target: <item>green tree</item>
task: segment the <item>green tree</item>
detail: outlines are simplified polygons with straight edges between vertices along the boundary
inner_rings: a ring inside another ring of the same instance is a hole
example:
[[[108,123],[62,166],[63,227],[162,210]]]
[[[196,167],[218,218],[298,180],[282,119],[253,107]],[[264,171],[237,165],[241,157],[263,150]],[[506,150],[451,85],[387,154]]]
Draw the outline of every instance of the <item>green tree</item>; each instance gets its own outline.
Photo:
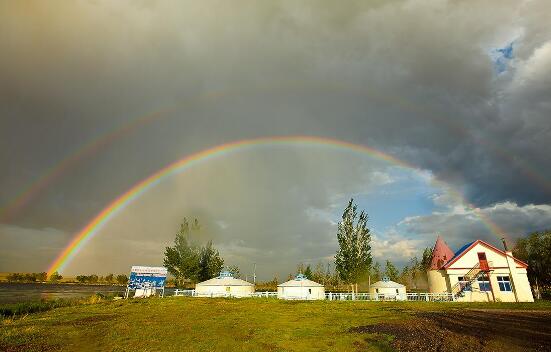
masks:
[[[540,292],[540,287],[549,288],[551,285],[551,230],[547,230],[543,231],[532,233],[525,238],[522,238],[518,240],[513,250],[513,255],[517,258],[527,263],[528,267],[527,273],[531,284],[535,286],[536,290],[536,295],[539,296]]]
[[[31,273],[28,273],[24,275],[24,281],[31,282],[36,282],[37,280],[37,276],[35,274]]]
[[[420,267],[420,263],[415,255],[414,257],[410,259],[409,266],[408,265],[409,269],[411,283],[413,288],[417,288],[417,282],[421,273]]]
[[[117,284],[122,285],[126,285],[128,282],[128,276],[123,274],[121,274],[116,276],[116,280]]]
[[[395,281],[395,282],[399,280],[399,272],[398,270],[390,260],[386,260],[385,269],[385,273],[384,271],[385,276],[389,278],[390,280]]]
[[[207,280],[214,277],[220,273],[223,268],[224,264],[224,260],[220,256],[218,251],[213,246],[212,241],[209,241],[206,246],[201,248],[199,262],[198,267],[198,275],[197,277],[199,281]]]
[[[305,265],[304,263],[300,263],[297,265],[296,274],[304,274],[305,269]]]
[[[423,251],[421,263],[421,268],[424,273],[429,270],[432,259],[433,249],[432,247],[426,247]]]
[[[404,284],[402,285],[410,286],[411,275],[411,271],[408,265],[405,265],[400,274],[398,280],[398,282]]]
[[[381,280],[382,279],[382,275],[380,263],[379,262],[375,262],[370,271],[371,275],[371,282],[376,282]]]
[[[313,277],[313,273],[310,265],[308,264],[305,269],[304,272],[304,276],[308,279],[312,279]]]
[[[24,277],[22,274],[18,273],[12,273],[7,276],[8,283],[9,282],[17,282],[24,281]]]
[[[370,231],[367,226],[368,215],[362,209],[358,218],[357,207],[352,198],[348,204],[343,213],[341,222],[339,222],[337,236],[339,247],[335,257],[335,268],[339,276],[343,281],[351,286],[354,292],[354,283],[357,291],[357,283],[368,274],[372,262],[370,242],[371,240]]]
[[[50,282],[54,283],[60,281],[63,277],[56,271],[50,275],[49,280]]]
[[[180,226],[180,229],[176,235],[173,247],[166,247],[164,259],[163,261],[164,265],[175,278],[178,284],[182,284],[185,279],[196,281],[199,274],[199,261],[201,257],[201,250],[196,246],[190,244],[189,239],[190,232],[193,230],[199,231],[200,227],[196,218],[191,227],[186,218],[184,218],[183,222]]]
[[[326,276],[324,264],[322,262],[318,262],[312,274],[312,280],[316,282],[324,284],[328,281]]]
[[[106,275],[104,279],[106,283],[112,284],[110,283],[112,283],[114,279],[114,275],[113,274],[110,274]]]
[[[231,273],[234,278],[241,278],[241,275],[239,267],[236,265],[232,265],[228,267],[228,271]]]

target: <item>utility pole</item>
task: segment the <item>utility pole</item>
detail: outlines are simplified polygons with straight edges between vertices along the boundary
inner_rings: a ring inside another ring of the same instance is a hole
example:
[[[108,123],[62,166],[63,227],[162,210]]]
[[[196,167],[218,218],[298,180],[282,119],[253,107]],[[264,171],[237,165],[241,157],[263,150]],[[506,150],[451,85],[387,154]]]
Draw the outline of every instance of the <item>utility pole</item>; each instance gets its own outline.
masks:
[[[253,266],[253,283],[256,284],[256,263],[254,263]]]
[[[509,253],[505,238],[501,238],[505,250],[506,258],[507,263],[509,272],[509,280],[512,290],[514,294],[515,300],[517,302],[519,301],[518,298],[514,281],[513,277],[513,273],[511,267],[509,259]],[[513,260],[513,265],[515,265],[514,261],[514,257]]]

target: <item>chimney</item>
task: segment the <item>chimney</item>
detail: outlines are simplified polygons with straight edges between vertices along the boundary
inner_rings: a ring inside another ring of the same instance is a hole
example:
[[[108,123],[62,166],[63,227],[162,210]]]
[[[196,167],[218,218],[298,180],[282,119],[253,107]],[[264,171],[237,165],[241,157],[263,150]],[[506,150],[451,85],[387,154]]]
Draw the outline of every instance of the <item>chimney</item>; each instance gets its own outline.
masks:
[[[501,238],[504,248],[505,252],[509,252],[507,244],[505,238]]]

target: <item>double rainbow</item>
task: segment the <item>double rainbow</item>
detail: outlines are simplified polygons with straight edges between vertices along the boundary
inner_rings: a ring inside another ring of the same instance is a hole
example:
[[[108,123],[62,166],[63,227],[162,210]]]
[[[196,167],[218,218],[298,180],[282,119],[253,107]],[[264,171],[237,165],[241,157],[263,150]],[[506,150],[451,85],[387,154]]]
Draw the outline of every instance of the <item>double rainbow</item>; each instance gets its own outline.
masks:
[[[146,192],[173,175],[180,173],[201,163],[233,153],[242,151],[259,146],[294,145],[328,146],[338,149],[359,153],[409,169],[418,170],[416,167],[393,156],[367,146],[325,137],[307,136],[275,136],[250,139],[237,141],[224,144],[195,153],[168,165],[136,184],[112,202],[98,214],[79,232],[75,235],[71,241],[57,257],[47,270],[48,276],[57,271],[62,271],[86,244],[92,238],[101,230],[103,226],[135,200]],[[487,217],[478,209],[468,203],[462,195],[441,181],[436,181],[444,186],[459,200],[476,214],[491,232],[499,238],[505,235],[505,231]]]

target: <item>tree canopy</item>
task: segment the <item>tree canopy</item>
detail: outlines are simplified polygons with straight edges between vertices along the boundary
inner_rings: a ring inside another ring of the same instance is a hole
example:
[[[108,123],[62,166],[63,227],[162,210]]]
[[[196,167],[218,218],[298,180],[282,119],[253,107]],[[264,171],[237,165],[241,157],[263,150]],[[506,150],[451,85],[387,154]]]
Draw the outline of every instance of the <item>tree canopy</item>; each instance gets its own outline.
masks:
[[[203,281],[211,278],[217,275],[223,268],[224,262],[219,253],[214,247],[212,241],[207,242],[205,246],[201,247],[192,243],[190,238],[192,233],[196,233],[201,231],[201,227],[197,218],[190,224],[185,217],[175,237],[174,246],[170,247],[166,247],[163,263],[168,270],[175,278],[178,285],[183,284],[184,280],[189,280],[193,282]]]
[[[517,258],[524,261],[528,264],[528,278],[532,284],[547,287],[551,286],[551,230],[547,230],[543,231],[532,233],[525,238],[518,239],[512,254]]]
[[[386,260],[384,273],[386,277],[387,277],[391,280],[397,282],[399,279],[399,272],[397,268],[395,266],[390,260]]]
[[[363,278],[368,275],[372,260],[370,243],[371,239],[370,231],[367,226],[368,215],[362,210],[358,216],[357,206],[351,198],[343,213],[341,222],[339,222],[337,236],[339,247],[335,257],[335,262],[336,270],[343,281],[350,284],[358,283]]]

